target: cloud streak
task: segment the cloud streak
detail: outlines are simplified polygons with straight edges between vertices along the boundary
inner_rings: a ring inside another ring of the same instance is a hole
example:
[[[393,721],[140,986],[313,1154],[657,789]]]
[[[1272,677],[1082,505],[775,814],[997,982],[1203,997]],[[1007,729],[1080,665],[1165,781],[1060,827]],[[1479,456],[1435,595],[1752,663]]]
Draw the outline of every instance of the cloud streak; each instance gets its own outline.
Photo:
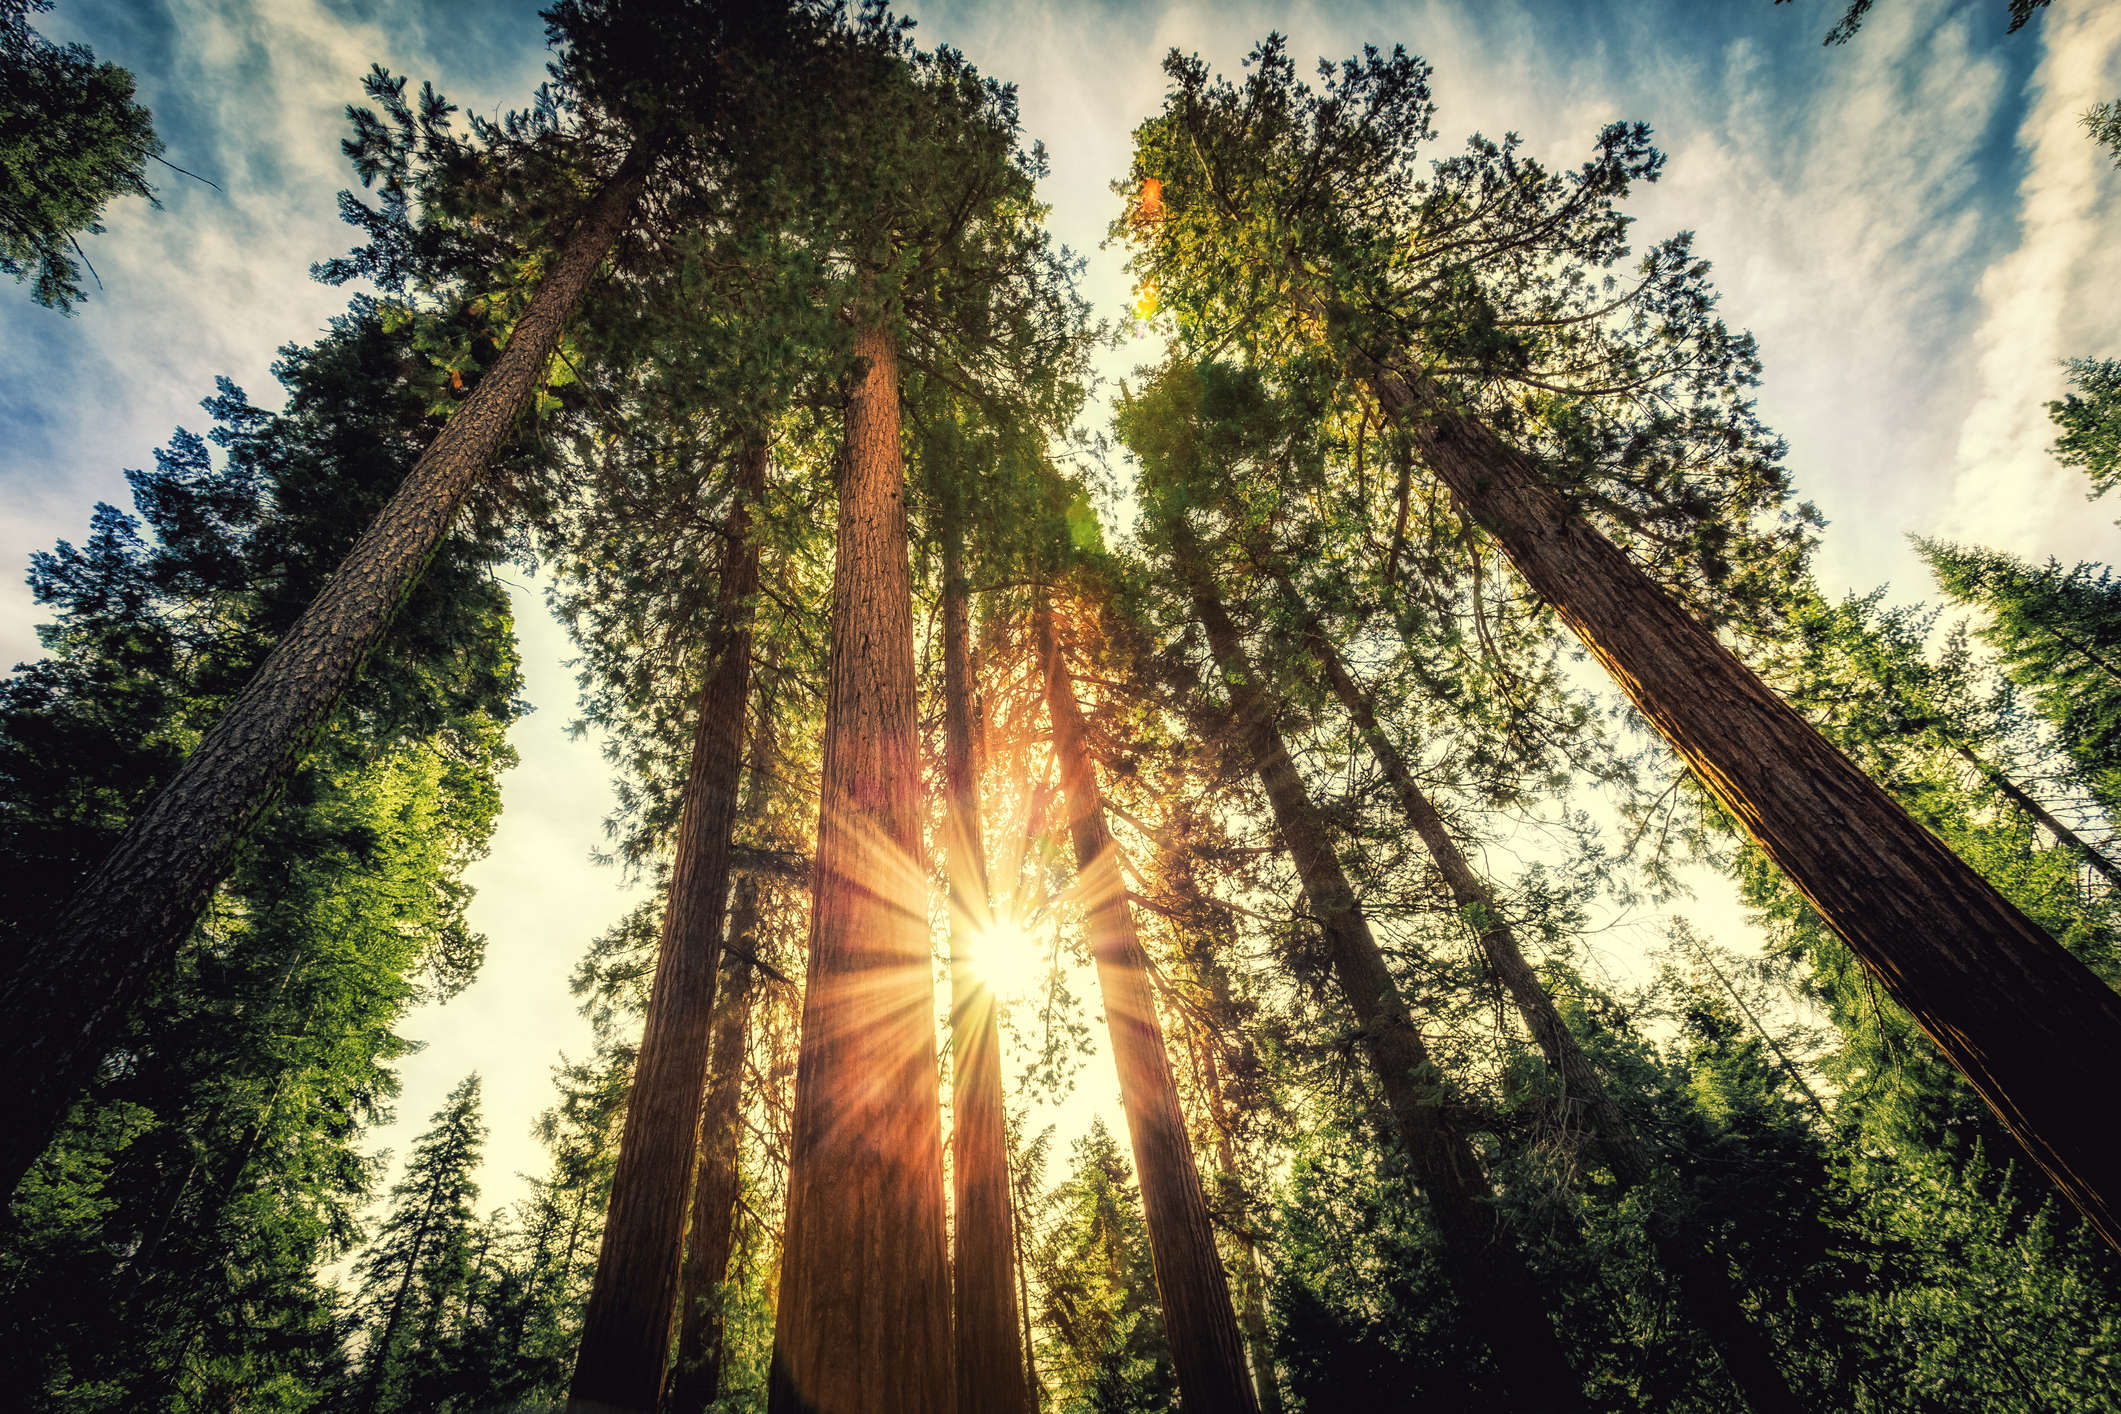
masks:
[[[2116,546],[2110,511],[2085,509],[2082,471],[2061,467],[2047,450],[2056,435],[2044,404],[2063,393],[2062,357],[2121,354],[2121,243],[2112,239],[2121,213],[2121,180],[2107,152],[2090,141],[2079,116],[2095,103],[2121,95],[2121,10],[2089,0],[2063,0],[2045,18],[2043,59],[2029,86],[2030,98],[2017,138],[2028,163],[2015,197],[2021,237],[2015,249],[1987,269],[1978,289],[1987,314],[1969,342],[1979,388],[1960,425],[1943,528],[1948,535],[2025,555],[2112,559]]]

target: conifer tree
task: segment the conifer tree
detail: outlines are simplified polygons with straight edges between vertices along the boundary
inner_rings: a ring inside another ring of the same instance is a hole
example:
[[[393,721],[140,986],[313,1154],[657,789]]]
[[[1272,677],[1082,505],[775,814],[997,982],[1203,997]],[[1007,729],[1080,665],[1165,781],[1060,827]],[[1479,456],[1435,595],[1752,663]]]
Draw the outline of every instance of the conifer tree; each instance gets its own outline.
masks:
[[[1184,1395],[1211,1408],[1249,1410],[1256,1407],[1222,1260],[1211,1225],[1191,1140],[1179,1103],[1163,1030],[1090,753],[1074,685],[1048,606],[1039,606],[1034,629],[1090,937],[1128,1119],[1129,1136],[1143,1184],[1142,1196],[1175,1379]]]
[[[360,1284],[357,1299],[367,1337],[347,1404],[365,1414],[422,1407],[417,1388],[471,1276],[471,1253],[478,1217],[474,1207],[479,1190],[472,1178],[487,1133],[480,1117],[479,1077],[474,1073],[453,1089],[429,1129],[415,1141],[402,1178],[390,1189],[391,1208],[355,1268]]]
[[[2038,567],[2002,553],[1931,540],[1917,540],[1917,546],[1949,599],[1987,612],[1987,619],[1975,633],[1996,652],[2004,669],[2048,721],[2110,819],[2121,813],[2121,586],[2108,569],[2084,562],[2065,572],[2055,560]]]
[[[767,477],[767,447],[754,435],[741,444],[717,592],[711,666],[700,694],[691,761],[680,818],[654,989],[650,996],[600,1257],[570,1399],[595,1405],[646,1410],[654,1406],[663,1386],[703,1096],[711,1053],[711,1028],[741,774],[743,725],[751,675],[753,598],[758,588],[760,547],[751,526]]]
[[[818,247],[838,253],[848,277],[829,298],[848,313],[854,337],[843,415],[819,824],[776,1342],[773,1409],[902,1398],[913,1409],[951,1401],[949,1293],[925,901],[901,406],[902,372],[935,372],[961,379],[1000,412],[1025,407],[1029,423],[1073,412],[1082,317],[1029,198],[1043,156],[1018,148],[1012,93],[980,78],[951,50],[920,55],[874,12],[801,98],[833,108],[784,130],[804,146],[787,160],[819,172],[808,226]]]
[[[1934,1038],[2039,1163],[2111,1242],[2121,1245],[2121,1139],[2061,1098],[2121,1064],[2121,999],[1927,832],[1776,697],[1716,638],[1711,622],[1756,621],[1802,557],[1806,515],[1768,524],[1788,495],[1775,444],[1753,422],[1742,392],[1757,365],[1750,343],[1715,321],[1703,266],[1682,238],[1652,249],[1632,291],[1607,292],[1599,275],[1626,253],[1618,200],[1662,165],[1642,126],[1611,125],[1583,171],[1562,178],[1484,141],[1419,178],[1410,157],[1431,133],[1426,69],[1403,53],[1367,55],[1326,73],[1323,95],[1298,83],[1278,37],[1256,51],[1242,91],[1174,52],[1166,111],[1140,128],[1130,189],[1143,194],[1115,230],[1138,243],[1137,273],[1195,346],[1233,342],[1264,361],[1346,369],[1523,578],[1614,676],[1632,701]]]
[[[958,1408],[961,1414],[1020,1414],[1026,1401],[1016,1293],[999,1025],[994,987],[978,973],[980,949],[1001,941],[991,898],[980,818],[976,713],[969,598],[960,511],[945,518],[942,593],[946,778],[945,831],[950,890],[952,1075],[953,1309]]]
[[[679,1293],[679,1335],[665,1405],[677,1414],[697,1414],[713,1404],[720,1392],[726,1326],[723,1285],[729,1276],[741,1191],[741,1124],[752,993],[758,973],[747,954],[757,955],[758,889],[755,878],[739,878],[728,927],[731,946],[723,950],[723,976],[717,988],[712,1065],[704,1102]]]
[[[494,363],[416,462],[403,485],[159,794],[134,819],[110,855],[15,961],[0,1002],[18,1083],[8,1093],[0,1186],[10,1189],[50,1136],[72,1097],[123,1024],[126,1013],[190,931],[244,839],[279,796],[436,555],[466,498],[542,377],[569,315],[629,219],[647,165],[645,151],[621,164],[582,213],[552,271],[515,324]],[[408,142],[443,143],[447,108],[430,90],[418,119],[381,77],[370,87],[400,121]],[[385,153],[362,157],[370,175],[387,164]]]
[[[330,1301],[308,1272],[352,1247],[371,1178],[357,1146],[395,1091],[396,1023],[417,1000],[451,996],[476,974],[485,942],[466,926],[462,869],[483,852],[498,809],[497,773],[513,761],[502,735],[522,704],[506,599],[483,570],[498,547],[472,533],[448,545],[356,693],[186,942],[17,1194],[5,1310],[10,1383],[24,1401],[78,1408],[213,1400],[242,1387],[315,1391],[333,1382]],[[34,557],[32,588],[57,617],[43,632],[50,653],[0,686],[0,773],[12,807],[0,825],[0,882],[7,928],[23,928],[65,895],[180,758],[176,748],[217,712],[403,470],[422,404],[402,383],[405,345],[363,301],[321,342],[282,351],[287,407],[268,415],[228,384],[205,405],[217,423],[207,439],[180,431],[149,472],[131,474],[138,517],[100,507],[90,541]]]
[[[1175,1408],[1178,1383],[1152,1276],[1149,1238],[1129,1164],[1100,1117],[1074,1146],[1070,1174],[1044,1196],[1041,1228],[1031,1245],[1028,1264],[1036,1280],[1041,1319],[1051,1334],[1042,1351],[1041,1369],[1052,1379],[1059,1408],[1152,1411]]]
[[[87,262],[75,237],[103,231],[99,218],[110,201],[129,194],[154,201],[144,168],[163,151],[148,110],[135,102],[133,74],[113,63],[97,64],[92,52],[81,44],[53,45],[30,29],[28,15],[52,9],[52,0],[0,0],[0,161],[0,272],[32,282],[32,299],[69,315],[75,302],[87,299],[75,255]]]
[[[2051,419],[2062,432],[2051,449],[2062,464],[2081,468],[2092,481],[2088,499],[2100,499],[2121,480],[2121,360],[2069,359],[2069,381],[2077,391],[2047,405]],[[2107,130],[2113,131],[2112,105],[2103,105],[2108,109]]]

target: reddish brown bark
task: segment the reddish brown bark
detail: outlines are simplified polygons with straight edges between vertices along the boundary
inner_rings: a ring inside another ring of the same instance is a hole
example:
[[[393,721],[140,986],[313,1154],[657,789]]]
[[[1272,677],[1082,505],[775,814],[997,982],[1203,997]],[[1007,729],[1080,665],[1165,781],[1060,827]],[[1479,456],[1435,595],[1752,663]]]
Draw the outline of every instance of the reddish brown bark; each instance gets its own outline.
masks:
[[[1574,1128],[1577,1114],[1587,1120],[1612,1171],[1624,1190],[1652,1180],[1653,1161],[1521,950],[1487,883],[1472,867],[1414,777],[1316,619],[1304,610],[1306,642],[1327,680],[1400,797],[1403,812],[1430,853],[1455,903],[1560,1083],[1564,1124]],[[1752,1414],[1793,1414],[1803,1408],[1775,1360],[1771,1341],[1746,1313],[1723,1257],[1660,1229],[1651,1234],[1667,1267],[1676,1274],[1687,1294],[1686,1315],[1708,1338]]]
[[[741,775],[744,710],[750,679],[753,603],[759,587],[759,547],[751,532],[754,503],[764,488],[768,452],[761,441],[741,451],[717,599],[713,664],[700,694],[696,731],[679,824],[657,965],[629,1095],[606,1222],[568,1400],[569,1411],[654,1411],[662,1388],[711,1043],[711,1027]]]
[[[746,955],[757,953],[757,879],[747,874],[738,878],[728,932],[735,946],[724,951],[715,1015],[711,1072],[701,1118],[696,1170],[678,1296],[679,1335],[677,1353],[663,1406],[664,1414],[699,1414],[718,1397],[724,1324],[717,1289],[727,1277],[741,1177],[739,1166],[742,1091],[754,973]]]
[[[1400,993],[1334,850],[1326,826],[1274,722],[1269,701],[1254,679],[1236,626],[1221,602],[1194,546],[1182,540],[1174,549],[1229,695],[1234,726],[1252,759],[1279,831],[1323,934],[1346,1002],[1362,1029],[1363,1044],[1410,1165],[1443,1240],[1446,1263],[1495,1359],[1496,1372],[1515,1407],[1532,1410],[1588,1409],[1503,1216],[1488,1202],[1489,1188],[1478,1158],[1441,1109],[1441,1077]]]
[[[998,1023],[993,989],[978,972],[978,951],[992,924],[987,871],[980,826],[975,755],[975,718],[967,587],[954,526],[946,534],[943,599],[946,802],[945,839],[951,898],[951,926],[954,1238],[953,1289],[958,1414],[1022,1414],[1026,1400],[1012,1266],[1013,1241]]]
[[[1282,1414],[1284,1407],[1276,1373],[1257,1245],[1250,1233],[1236,1232],[1231,1237],[1238,1254],[1240,1324],[1249,1349],[1256,1394],[1262,1414]],[[1192,1037],[1199,1085],[1207,1101],[1215,1133],[1219,1173],[1230,1185],[1241,1183],[1232,1134],[1235,1127],[1225,1099],[1213,1036],[1196,1024]],[[1226,1004],[1228,999],[1219,985],[1217,1003]]]
[[[1542,484],[1533,463],[1425,381],[1355,352],[1356,369],[1464,509],[1492,534],[1534,593],[1548,602],[1712,793],[1963,1074],[2027,1151],[2109,1243],[2121,1251],[2121,1131],[2083,1104],[2121,1073],[2121,997],[2026,917],[1833,747],[1614,544]]]
[[[276,799],[430,563],[467,495],[537,386],[569,317],[632,215],[646,172],[646,155],[636,151],[589,208],[489,369],[335,573],[213,728],[7,978],[0,1013],[9,1082],[0,1098],[0,1195],[11,1191],[51,1137],[68,1105],[115,1039],[127,1013],[157,971],[168,965],[229,868],[240,842]]]
[[[1040,606],[1035,626],[1082,896],[1147,1221],[1155,1276],[1181,1396],[1188,1410],[1253,1412],[1257,1408],[1231,1298],[1175,1085],[1141,945],[1135,929],[1072,682],[1053,630],[1050,610]]]
[[[823,748],[821,816],[813,876],[813,908],[791,1140],[788,1209],[769,1406],[777,1414],[809,1409],[884,1414],[947,1412],[954,1402],[949,1282],[925,870],[921,855],[922,795],[917,755],[911,605],[895,343],[885,328],[863,326],[856,350],[869,363],[846,408]]]

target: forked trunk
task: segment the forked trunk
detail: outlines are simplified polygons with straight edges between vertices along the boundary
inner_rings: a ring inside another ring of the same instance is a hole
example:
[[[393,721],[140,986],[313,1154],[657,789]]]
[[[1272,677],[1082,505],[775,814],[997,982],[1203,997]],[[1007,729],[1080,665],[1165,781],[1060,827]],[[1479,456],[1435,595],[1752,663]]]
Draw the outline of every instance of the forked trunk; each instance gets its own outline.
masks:
[[[1252,676],[1239,634],[1190,542],[1174,547],[1230,698],[1232,717],[1264,788],[1277,826],[1326,941],[1345,1000],[1362,1029],[1363,1043],[1409,1162],[1442,1237],[1445,1259],[1479,1335],[1490,1344],[1496,1372],[1516,1409],[1575,1410],[1588,1408],[1507,1226],[1494,1206],[1478,1156],[1441,1109],[1441,1078],[1406,1007],[1330,841],[1326,826],[1272,718],[1270,704]]]
[[[742,768],[743,723],[750,679],[753,603],[759,587],[759,546],[751,530],[756,501],[765,486],[767,447],[759,440],[741,450],[715,612],[713,665],[700,695],[692,754],[681,811],[657,965],[628,1099],[604,1233],[569,1392],[568,1410],[651,1414],[662,1390],[712,1037],[712,1019]]]
[[[636,150],[589,208],[488,370],[337,570],[218,722],[8,975],[0,1008],[9,1083],[0,1094],[0,1194],[9,1193],[49,1142],[74,1095],[102,1060],[151,978],[169,963],[230,867],[242,839],[271,807],[436,553],[465,498],[540,380],[568,318],[631,217],[647,168],[646,153]]]
[[[1147,972],[1085,736],[1083,717],[1045,606],[1036,615],[1036,634],[1079,875],[1079,883],[1145,1211],[1156,1282],[1182,1399],[1188,1411],[1253,1411],[1257,1409],[1225,1273],[1177,1094]]]
[[[808,971],[795,1090],[786,1223],[769,1404],[774,1414],[812,1410],[869,1414],[947,1414],[954,1404],[950,1302],[919,761],[917,755],[911,601],[895,343],[885,328],[869,323],[858,332],[857,351],[868,363],[846,410],[823,745],[821,814],[814,870]]]
[[[998,1025],[993,989],[979,971],[979,951],[990,940],[992,920],[979,814],[968,597],[957,526],[946,529],[943,601],[946,800],[945,840],[951,897],[952,1065],[953,1091],[952,1168],[955,1204],[954,1316],[958,1414],[1024,1414],[1025,1396],[1012,1259],[1011,1209]]]
[[[1587,1120],[1615,1177],[1624,1189],[1648,1182],[1655,1173],[1650,1156],[1519,947],[1488,886],[1457,845],[1320,625],[1284,580],[1284,588],[1303,616],[1307,646],[1398,794],[1404,814],[1431,855],[1462,918],[1466,921],[1560,1084],[1564,1124],[1574,1130],[1578,1113]],[[1775,1360],[1770,1340],[1743,1308],[1740,1295],[1721,1256],[1655,1225],[1651,1235],[1668,1270],[1677,1275],[1687,1297],[1685,1313],[1710,1341],[1752,1414],[1795,1414],[1803,1408]]]
[[[723,1348],[724,1317],[717,1290],[727,1277],[741,1177],[739,1166],[742,1097],[754,972],[746,955],[757,953],[757,878],[743,874],[736,883],[728,934],[736,946],[724,951],[716,1006],[711,1072],[701,1118],[698,1157],[679,1286],[679,1335],[677,1353],[663,1403],[664,1414],[701,1414],[718,1397]]]
[[[1357,350],[1354,366],[1461,505],[1496,539],[1531,589],[1551,606],[1714,795],[1964,1075],[2028,1152],[2111,1245],[2121,1251],[2121,1127],[2100,1120],[2082,1097],[2104,1093],[2121,1069],[2121,996],[2028,919],[1835,749],[1624,553],[1541,482],[1534,464],[1425,380],[1404,375]]]

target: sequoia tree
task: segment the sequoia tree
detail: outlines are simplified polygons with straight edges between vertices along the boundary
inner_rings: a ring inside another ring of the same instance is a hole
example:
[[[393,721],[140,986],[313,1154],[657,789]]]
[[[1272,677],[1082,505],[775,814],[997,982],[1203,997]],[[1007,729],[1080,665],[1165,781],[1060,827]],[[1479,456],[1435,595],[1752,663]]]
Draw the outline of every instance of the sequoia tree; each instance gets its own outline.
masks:
[[[824,56],[784,132],[788,168],[816,198],[786,214],[844,277],[819,293],[843,311],[854,340],[845,381],[818,838],[812,880],[810,948],[795,1099],[771,1406],[948,1408],[954,1388],[920,789],[906,485],[902,456],[901,365],[968,391],[996,421],[1054,425],[1081,399],[1073,374],[1082,357],[1082,313],[1030,197],[1043,157],[1019,146],[1012,92],[980,77],[952,51],[918,52],[875,10]]]
[[[699,699],[691,765],[684,794],[655,978],[634,1074],[602,1245],[569,1401],[591,1409],[653,1410],[662,1390],[702,1103],[711,1054],[713,1013],[740,785],[745,707],[751,677],[751,605],[758,588],[760,547],[752,530],[756,501],[765,489],[768,451],[755,435],[740,448],[717,596],[711,662]]]
[[[944,828],[950,884],[952,1077],[953,1285],[958,1414],[1021,1414],[1025,1401],[1023,1353],[1020,1349],[999,1025],[994,987],[979,973],[981,948],[997,941],[979,814],[974,675],[966,573],[959,525],[944,527],[943,637],[946,801]]]
[[[2022,915],[1776,697],[1717,636],[1715,626],[1758,616],[1761,592],[1787,573],[1803,524],[1785,518],[1781,549],[1758,528],[1787,496],[1775,445],[1752,427],[1741,392],[1757,364],[1750,343],[1714,321],[1705,268],[1681,239],[1652,249],[1632,290],[1610,293],[1591,275],[1627,253],[1617,201],[1662,166],[1642,126],[1611,125],[1581,173],[1558,176],[1487,143],[1417,176],[1413,153],[1431,134],[1427,70],[1403,54],[1368,54],[1327,73],[1323,95],[1298,82],[1277,38],[1258,51],[1242,92],[1174,52],[1167,111],[1138,130],[1133,184],[1158,183],[1119,229],[1140,244],[1136,267],[1190,340],[1234,339],[1261,358],[1321,358],[1345,368],[1412,443],[1417,456],[1731,813],[1940,1047],[2108,1241],[2121,1247],[2121,1133],[2089,1122],[2074,1100],[2121,1064],[2121,997]]]
[[[1048,607],[1040,606],[1034,629],[1080,880],[1077,886],[1083,902],[1142,1194],[1166,1332],[1183,1398],[1203,1409],[1249,1411],[1257,1408],[1225,1273],[1205,1201],[1191,1141],[1179,1104],[1163,1031],[1104,808],[1081,711]]]

